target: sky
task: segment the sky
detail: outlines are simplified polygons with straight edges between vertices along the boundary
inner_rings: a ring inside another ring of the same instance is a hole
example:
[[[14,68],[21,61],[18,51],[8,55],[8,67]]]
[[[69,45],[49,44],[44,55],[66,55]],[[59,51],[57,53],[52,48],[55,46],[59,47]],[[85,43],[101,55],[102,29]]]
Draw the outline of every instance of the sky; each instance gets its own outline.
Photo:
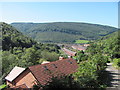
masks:
[[[0,2],[0,18],[2,21],[3,22],[9,23],[18,22],[31,22],[38,23],[55,22],[81,22],[97,24],[107,25],[111,26],[118,27],[118,2]]]
[[[0,0],[0,2],[119,2],[119,0]]]

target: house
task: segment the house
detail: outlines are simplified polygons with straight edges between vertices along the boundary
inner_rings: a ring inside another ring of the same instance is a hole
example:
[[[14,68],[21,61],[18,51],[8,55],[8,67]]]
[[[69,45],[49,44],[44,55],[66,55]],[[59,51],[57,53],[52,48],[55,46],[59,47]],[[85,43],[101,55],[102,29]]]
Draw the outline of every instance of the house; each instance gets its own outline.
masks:
[[[75,56],[76,54],[76,52],[74,52],[68,49],[64,48],[62,50],[69,56]]]
[[[61,75],[68,75],[73,73],[77,71],[78,66],[76,62],[76,61],[71,58],[67,59],[58,60],[53,62],[49,62],[42,64],[31,66],[25,69],[26,68],[17,67],[17,66],[13,68],[9,74],[5,77],[7,85],[11,86],[9,87],[12,88],[32,88],[33,86],[34,85],[39,83],[43,85],[47,84],[48,81],[50,81],[50,78]]]
[[[73,45],[72,48],[78,50],[79,50],[82,51],[80,50],[85,51],[87,47],[79,45]]]
[[[86,47],[90,46],[90,44],[84,44],[85,48]]]
[[[6,80],[6,84],[10,86],[10,88],[19,88],[17,87],[22,88],[22,87],[25,88],[31,88],[34,84],[35,82],[36,84],[36,79],[35,78],[31,72],[27,67],[27,69],[15,66],[11,71],[5,78]]]

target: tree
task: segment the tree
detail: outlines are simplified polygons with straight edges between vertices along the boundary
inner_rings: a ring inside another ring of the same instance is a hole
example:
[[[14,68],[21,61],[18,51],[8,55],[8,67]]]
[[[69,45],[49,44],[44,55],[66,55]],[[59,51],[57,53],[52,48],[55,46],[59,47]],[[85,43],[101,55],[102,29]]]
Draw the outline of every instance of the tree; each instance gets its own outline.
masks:
[[[5,74],[3,73],[7,73],[16,65],[17,65],[18,62],[17,59],[16,55],[9,53],[11,52],[5,51],[3,52],[2,53],[2,73]]]
[[[113,65],[118,68],[120,67],[120,58],[117,58],[113,59]]]
[[[82,88],[93,88],[98,87],[97,76],[97,72],[96,74],[97,69],[95,68],[94,64],[93,64],[89,61],[90,62],[86,61],[88,62],[81,62],[79,65],[78,71],[73,74],[74,78],[79,84],[81,87]]]
[[[39,59],[39,55],[35,49],[36,48],[32,47],[27,49],[26,49],[24,53],[24,55],[22,55],[21,60],[22,58],[22,62],[25,64],[23,65],[27,67],[28,66],[34,65],[39,63],[37,62]]]
[[[79,90],[80,88],[77,82],[75,82],[73,78],[72,79],[71,75],[67,76],[63,76],[57,77],[58,76],[55,77],[53,76],[50,81],[46,84],[44,85],[38,84],[33,86],[33,88],[34,90],[42,88],[40,89],[44,90],[53,90],[62,89],[63,90],[64,89],[69,90],[76,89],[74,90]]]
[[[85,55],[83,51],[78,51],[76,57],[75,58],[77,59],[77,63],[81,63],[79,62],[83,61],[87,60],[87,56]]]
[[[108,60],[108,57],[106,56],[104,56],[100,54],[96,54],[92,56],[90,56],[91,63],[92,62],[94,64],[97,69],[97,71],[100,71],[105,69],[106,68],[106,64]]]
[[[54,52],[42,51],[41,54],[42,58],[48,61],[54,61],[58,60],[59,56],[59,55]]]

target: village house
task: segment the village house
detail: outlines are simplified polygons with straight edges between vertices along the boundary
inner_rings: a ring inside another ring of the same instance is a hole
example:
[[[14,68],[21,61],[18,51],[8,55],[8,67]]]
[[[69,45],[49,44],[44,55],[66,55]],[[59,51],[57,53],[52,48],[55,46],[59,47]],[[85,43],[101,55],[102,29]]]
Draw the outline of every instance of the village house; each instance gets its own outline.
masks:
[[[72,48],[77,50],[84,51],[85,51],[87,47],[85,46],[77,45],[73,45]]]
[[[85,48],[86,47],[90,46],[90,44],[84,44]]]
[[[76,54],[76,52],[70,50],[65,48],[61,49],[69,56],[75,56]]]
[[[73,73],[77,71],[78,66],[75,60],[71,59],[73,58],[64,59],[61,57],[59,58],[61,59],[53,62],[45,62],[42,64],[31,66],[27,68],[25,68],[17,67],[17,66],[13,68],[9,74],[5,77],[7,85],[9,85],[11,89],[12,88],[32,88],[33,86],[34,85],[39,83],[43,85],[44,85],[49,81],[52,76],[56,76],[64,74],[64,75],[68,75]]]

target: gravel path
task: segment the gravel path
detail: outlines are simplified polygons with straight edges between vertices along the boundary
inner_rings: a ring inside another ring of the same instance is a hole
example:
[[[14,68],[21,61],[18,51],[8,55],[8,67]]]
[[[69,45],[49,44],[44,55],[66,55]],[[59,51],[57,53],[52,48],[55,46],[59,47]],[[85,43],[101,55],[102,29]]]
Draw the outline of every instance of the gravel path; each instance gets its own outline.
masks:
[[[109,73],[110,78],[111,77],[110,83],[111,85],[107,88],[119,88],[119,90],[120,90],[120,68],[119,70],[113,67],[112,64],[113,63],[107,63],[107,66],[106,71],[110,72]]]

